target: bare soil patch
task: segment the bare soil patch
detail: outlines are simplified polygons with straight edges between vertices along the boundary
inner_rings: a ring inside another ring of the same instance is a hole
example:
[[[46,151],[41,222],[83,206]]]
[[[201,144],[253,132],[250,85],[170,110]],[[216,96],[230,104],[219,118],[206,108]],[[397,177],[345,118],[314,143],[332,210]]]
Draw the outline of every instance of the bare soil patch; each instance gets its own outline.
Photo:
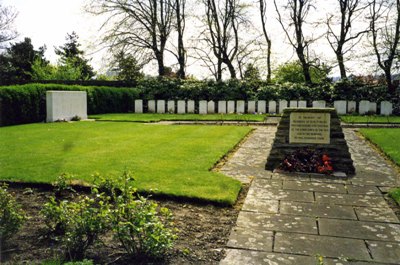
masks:
[[[127,258],[122,247],[109,235],[102,238],[102,243],[89,250],[86,258],[94,260],[94,264],[203,264],[217,264],[225,255],[224,251],[231,229],[235,225],[239,211],[243,203],[248,187],[244,187],[235,206],[231,207],[225,207],[209,204],[161,199],[154,199],[160,206],[169,208],[173,212],[175,225],[178,230],[178,238],[175,243],[174,249],[168,253],[163,260],[151,260],[140,258]],[[9,187],[9,192],[15,196],[17,201],[23,208],[29,218],[20,230],[9,242],[8,246],[1,246],[0,264],[40,264],[44,261],[54,260],[61,256],[63,252],[59,243],[46,236],[44,220],[40,213],[42,207],[54,193],[47,188],[35,187]]]

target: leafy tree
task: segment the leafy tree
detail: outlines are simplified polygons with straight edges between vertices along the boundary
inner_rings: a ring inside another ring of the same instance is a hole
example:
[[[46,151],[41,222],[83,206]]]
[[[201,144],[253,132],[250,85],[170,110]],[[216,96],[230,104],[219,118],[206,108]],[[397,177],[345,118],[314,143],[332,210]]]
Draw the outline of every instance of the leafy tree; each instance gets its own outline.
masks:
[[[134,56],[130,54],[126,54],[122,51],[115,56],[115,62],[116,66],[114,69],[117,73],[117,80],[135,81],[143,77],[144,76],[142,72],[141,73],[142,66],[138,64],[138,62]]]
[[[244,79],[249,80],[260,80],[260,72],[258,68],[252,64],[248,64],[246,70],[244,72]]]
[[[60,58],[60,67],[65,69],[64,73],[73,72],[75,73],[69,77],[79,80],[86,80],[90,79],[96,75],[92,67],[89,63],[89,60],[84,58],[84,51],[81,50],[80,47],[81,46],[78,41],[79,37],[74,31],[70,34],[67,33],[66,41],[68,41],[62,46],[55,48],[55,52]],[[76,72],[79,72],[79,75],[76,75]],[[74,67],[76,69],[70,69]]]
[[[279,65],[278,67],[274,72],[274,81],[278,83],[290,82],[293,83],[305,83],[306,81],[304,76],[302,64],[298,61],[289,62]],[[322,83],[327,81],[328,77],[329,69],[324,64],[319,67],[314,67],[310,68],[310,76],[313,83]]]

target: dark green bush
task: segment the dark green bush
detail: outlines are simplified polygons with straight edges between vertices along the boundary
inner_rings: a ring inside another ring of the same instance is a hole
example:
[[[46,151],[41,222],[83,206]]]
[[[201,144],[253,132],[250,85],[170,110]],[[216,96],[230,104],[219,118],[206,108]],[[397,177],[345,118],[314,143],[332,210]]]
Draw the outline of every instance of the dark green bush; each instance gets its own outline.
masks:
[[[12,195],[8,193],[7,186],[8,185],[4,184],[0,188],[0,246],[5,243],[11,236],[17,232],[23,223],[26,218],[24,213],[21,209],[20,205],[18,205]]]

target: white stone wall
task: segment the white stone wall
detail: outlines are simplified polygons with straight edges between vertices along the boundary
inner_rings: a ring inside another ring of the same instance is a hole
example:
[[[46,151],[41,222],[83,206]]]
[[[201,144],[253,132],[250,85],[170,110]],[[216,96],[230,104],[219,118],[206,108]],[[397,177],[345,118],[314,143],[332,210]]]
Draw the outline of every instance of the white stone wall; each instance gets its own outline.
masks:
[[[53,122],[59,120],[71,120],[74,116],[78,116],[82,119],[87,119],[87,93],[83,91],[46,91],[46,109],[47,113],[46,122]]]

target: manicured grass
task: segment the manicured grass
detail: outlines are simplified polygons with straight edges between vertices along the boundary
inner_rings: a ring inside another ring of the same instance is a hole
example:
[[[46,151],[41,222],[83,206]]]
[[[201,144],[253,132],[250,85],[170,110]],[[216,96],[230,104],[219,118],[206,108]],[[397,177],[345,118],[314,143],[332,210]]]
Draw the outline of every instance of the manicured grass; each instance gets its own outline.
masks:
[[[98,172],[103,176],[118,177],[125,170],[131,170],[136,177],[136,184],[139,190],[150,191],[155,193],[201,199],[230,204],[234,204],[241,187],[239,182],[223,175],[208,170],[222,157],[240,141],[251,129],[247,127],[221,126],[174,126],[150,124],[103,122],[76,122],[69,123],[35,124],[5,127],[0,128],[0,179],[29,182],[53,182],[62,172],[73,174],[76,178],[91,182],[93,173]]]
[[[399,206],[400,204],[400,188],[396,188],[389,191],[389,196],[393,198],[397,203]]]
[[[367,129],[360,129],[360,132],[369,140],[376,145],[389,157],[398,165],[400,165],[400,140],[399,142],[400,134],[400,128],[383,128],[385,129],[379,128],[369,128]]]
[[[344,116],[340,116],[341,121],[345,122],[346,123],[400,123],[400,116],[388,116],[368,115],[361,115],[363,116],[357,115],[342,115]]]
[[[205,115],[195,114],[152,114],[148,113],[144,114],[122,113],[118,113],[116,114],[106,114],[90,115],[89,118],[94,119],[101,121],[120,121],[143,122],[148,122],[171,121],[260,121],[264,121],[267,115],[261,114],[209,114]]]

